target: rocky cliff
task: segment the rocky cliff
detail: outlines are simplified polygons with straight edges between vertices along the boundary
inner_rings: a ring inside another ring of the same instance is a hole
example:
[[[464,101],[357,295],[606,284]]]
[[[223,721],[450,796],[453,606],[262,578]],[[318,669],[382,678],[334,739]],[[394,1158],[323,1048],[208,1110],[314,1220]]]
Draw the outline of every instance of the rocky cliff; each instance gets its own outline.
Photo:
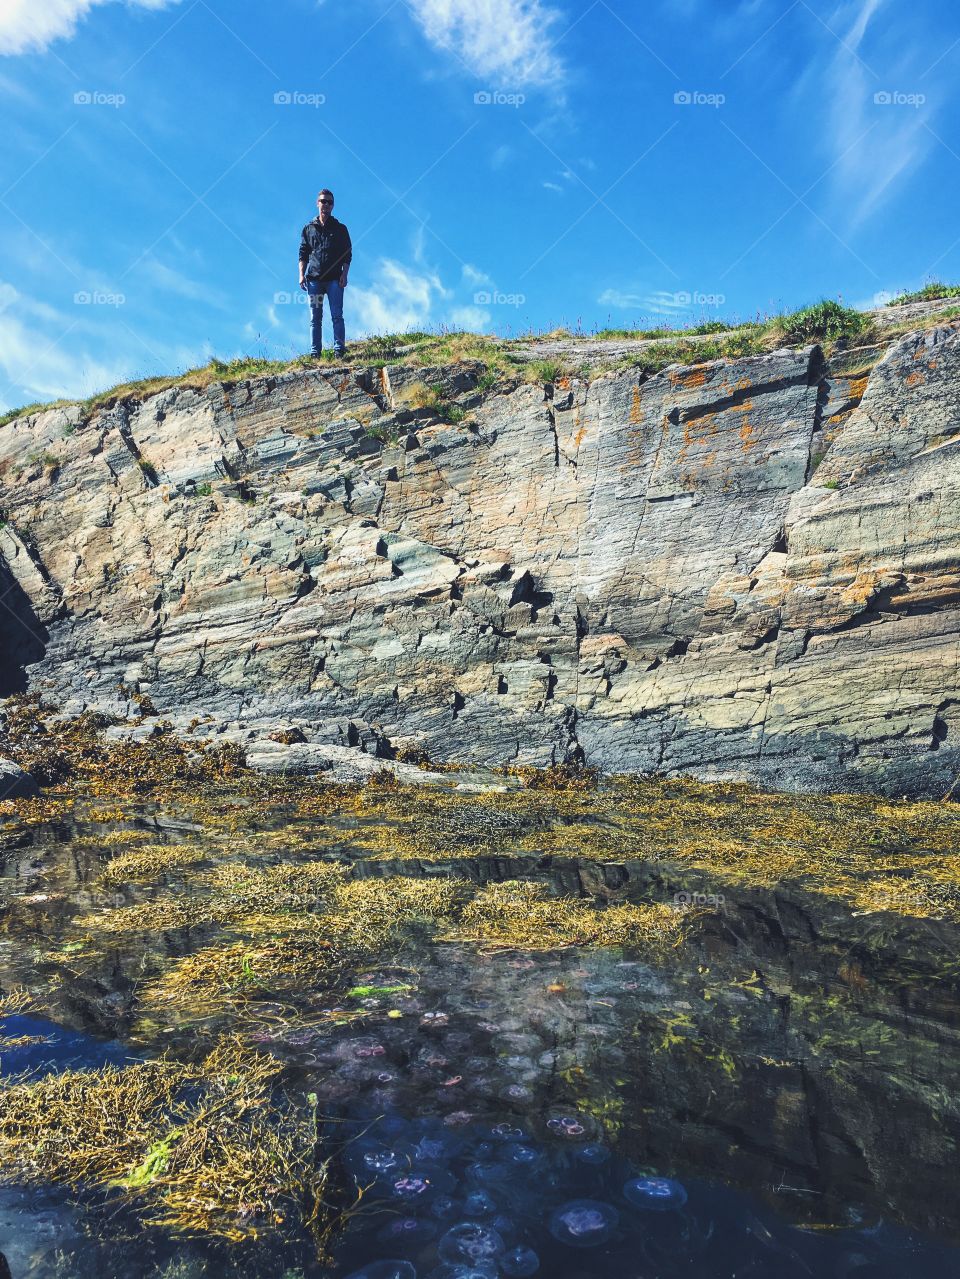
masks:
[[[122,401],[86,420],[78,405],[19,418],[0,429],[0,651],[3,694],[30,686],[73,712],[87,706],[130,711],[131,698],[181,726],[195,720],[248,744],[252,759],[266,767],[326,768],[345,746],[384,756],[417,747],[435,761],[544,764],[576,758],[603,769],[743,776],[772,786],[943,795],[960,770],[960,328],[947,322],[830,366],[819,347],[669,369],[650,377],[628,368],[544,386],[486,375],[480,363],[439,368],[319,369]]]

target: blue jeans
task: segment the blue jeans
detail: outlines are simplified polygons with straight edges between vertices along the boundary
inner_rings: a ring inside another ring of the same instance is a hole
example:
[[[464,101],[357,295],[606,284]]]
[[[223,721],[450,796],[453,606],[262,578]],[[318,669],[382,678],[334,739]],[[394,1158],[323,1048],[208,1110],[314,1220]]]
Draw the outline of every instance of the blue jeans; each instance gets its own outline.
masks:
[[[333,330],[335,354],[342,355],[345,348],[345,325],[343,315],[344,288],[340,284],[338,280],[324,281],[311,277],[307,277],[307,290],[310,298],[312,325],[312,350],[314,354],[320,354],[322,350],[323,299],[325,294],[328,300]]]

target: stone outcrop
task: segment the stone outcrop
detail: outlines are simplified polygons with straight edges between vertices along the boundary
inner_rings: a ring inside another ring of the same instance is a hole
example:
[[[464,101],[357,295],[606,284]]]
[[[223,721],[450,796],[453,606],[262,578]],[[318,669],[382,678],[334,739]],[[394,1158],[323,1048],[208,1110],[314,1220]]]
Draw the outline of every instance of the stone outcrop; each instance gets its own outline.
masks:
[[[960,329],[947,323],[897,340],[863,373],[832,372],[819,347],[669,369],[649,378],[631,369],[543,387],[505,380],[487,387],[482,366],[303,371],[199,390],[174,388],[140,402],[123,401],[85,421],[77,405],[20,418],[0,429],[0,694],[35,688],[71,711],[92,706],[122,712],[151,704],[161,716],[252,743],[272,768],[284,765],[271,741],[292,734],[291,758],[333,757],[307,747],[358,747],[372,756],[420,749],[437,762],[546,764],[575,758],[605,770],[740,776],[773,786],[944,795],[960,770]]]
[[[35,796],[39,793],[39,788],[33,777],[13,761],[0,756],[0,801],[11,799],[28,798]]]

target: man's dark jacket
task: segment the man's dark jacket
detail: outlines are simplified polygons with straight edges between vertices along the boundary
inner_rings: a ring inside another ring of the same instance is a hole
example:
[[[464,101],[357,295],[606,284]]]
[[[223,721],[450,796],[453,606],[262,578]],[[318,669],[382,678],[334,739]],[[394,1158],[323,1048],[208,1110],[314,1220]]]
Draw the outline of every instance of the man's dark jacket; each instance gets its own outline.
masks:
[[[325,281],[338,279],[343,269],[349,266],[352,259],[352,243],[346,226],[331,215],[325,227],[321,225],[319,217],[310,222],[303,228],[299,256],[299,260],[306,276]]]

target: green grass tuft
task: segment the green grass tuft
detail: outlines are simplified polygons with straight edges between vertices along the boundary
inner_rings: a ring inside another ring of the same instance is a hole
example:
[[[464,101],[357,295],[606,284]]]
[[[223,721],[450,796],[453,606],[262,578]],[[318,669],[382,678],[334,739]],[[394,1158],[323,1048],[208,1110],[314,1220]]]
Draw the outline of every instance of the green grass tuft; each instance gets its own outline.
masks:
[[[960,297],[960,285],[950,285],[938,281],[929,283],[919,290],[911,292],[906,292],[888,301],[887,306],[891,307],[913,303],[939,300]]]

